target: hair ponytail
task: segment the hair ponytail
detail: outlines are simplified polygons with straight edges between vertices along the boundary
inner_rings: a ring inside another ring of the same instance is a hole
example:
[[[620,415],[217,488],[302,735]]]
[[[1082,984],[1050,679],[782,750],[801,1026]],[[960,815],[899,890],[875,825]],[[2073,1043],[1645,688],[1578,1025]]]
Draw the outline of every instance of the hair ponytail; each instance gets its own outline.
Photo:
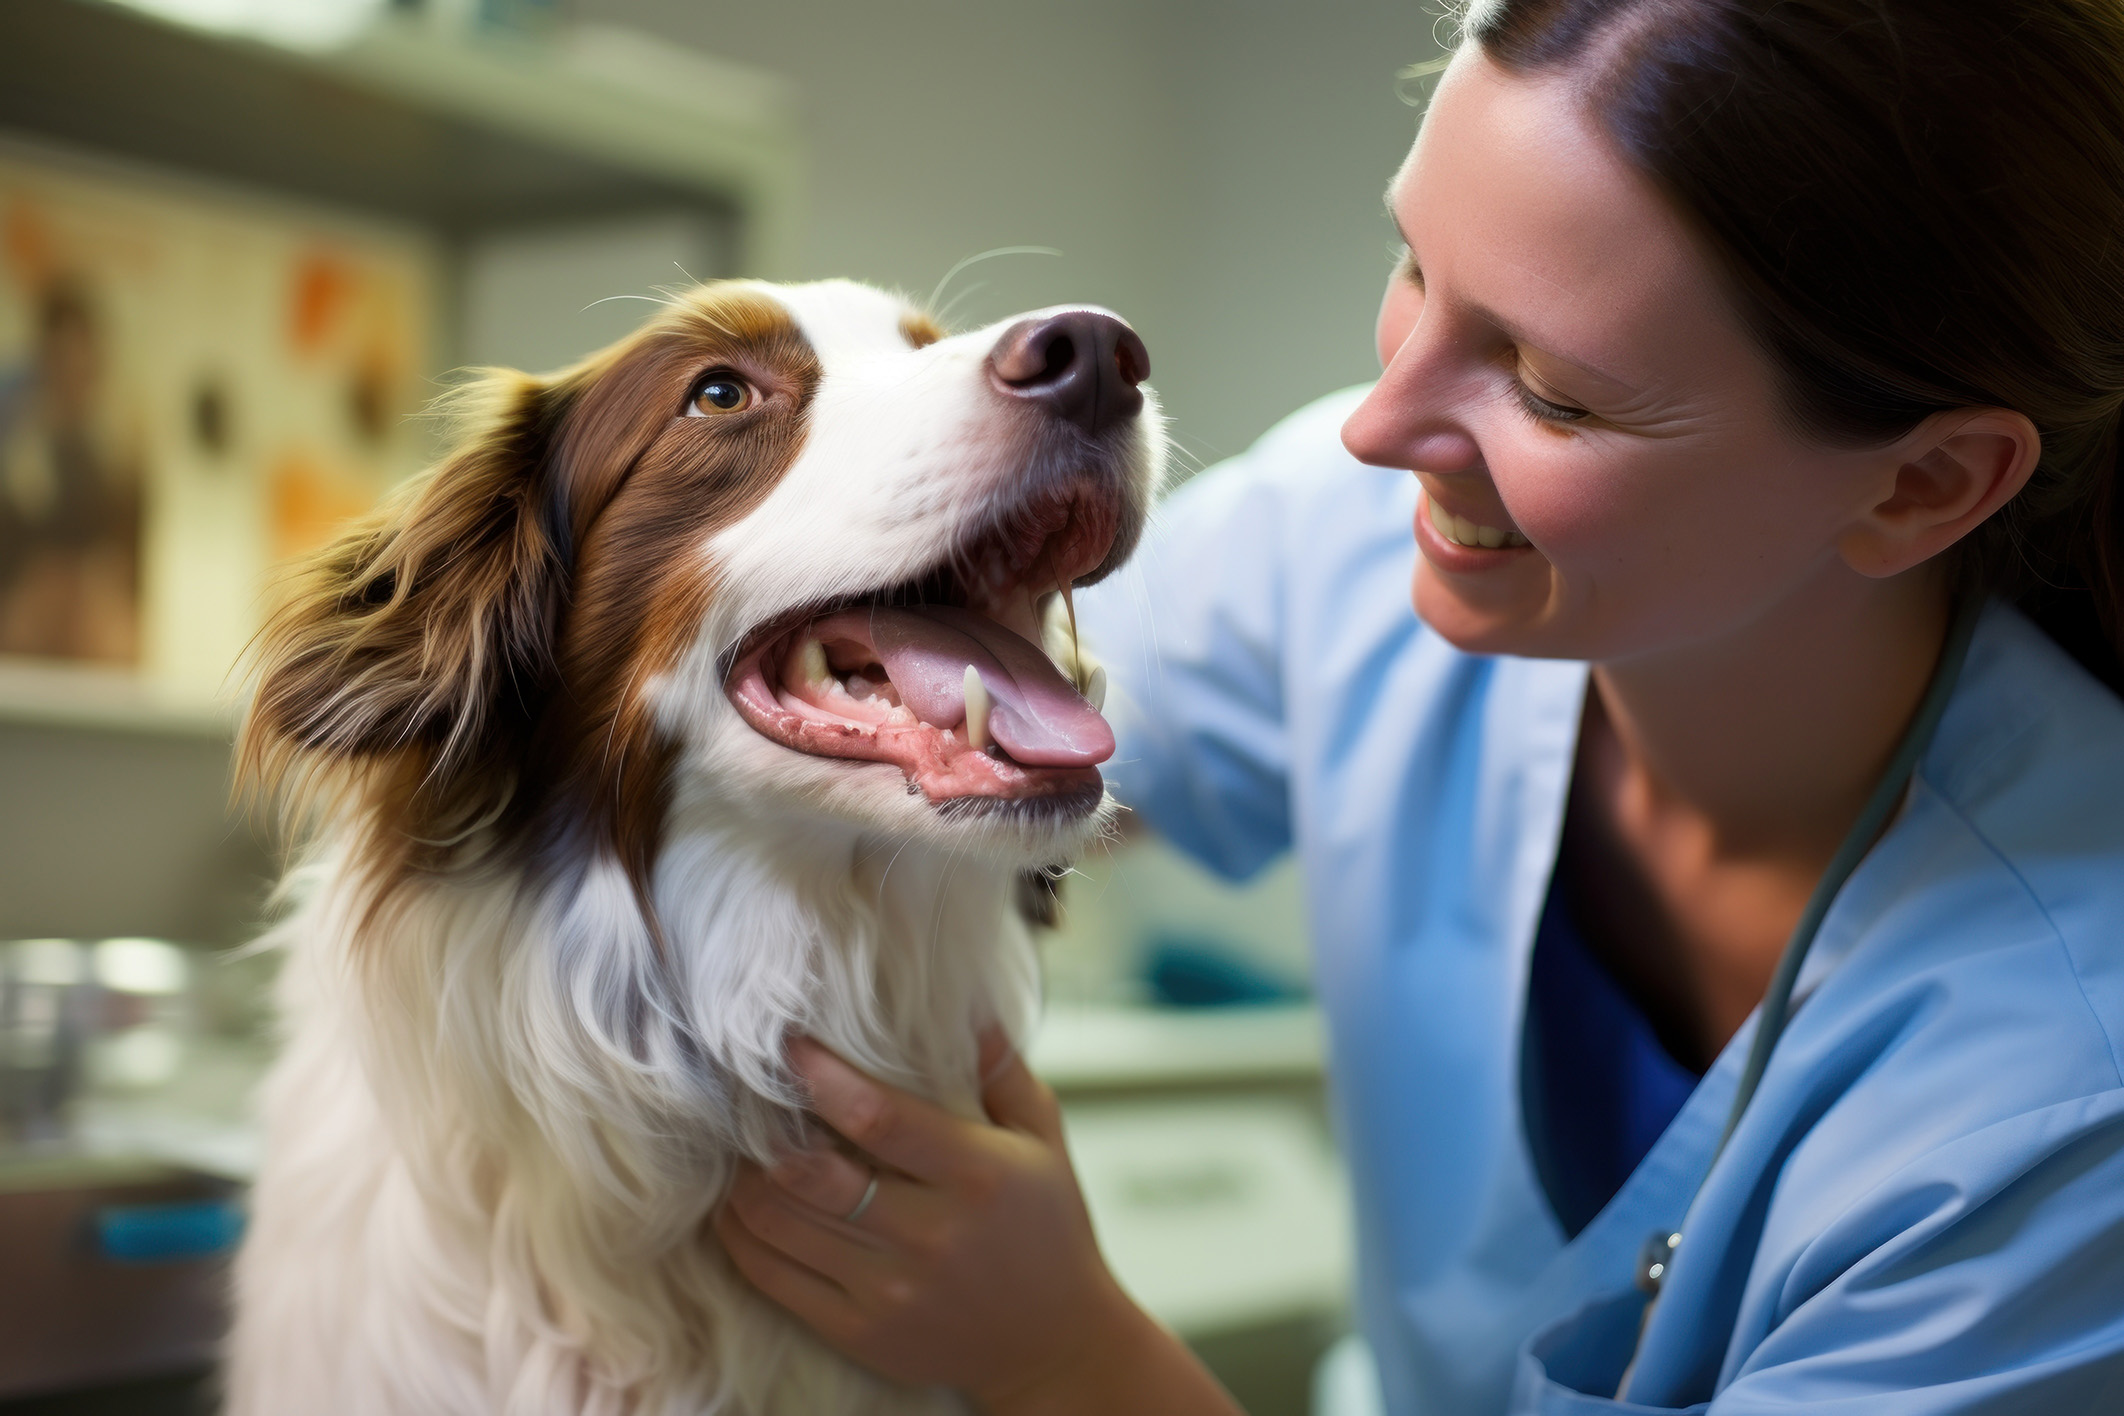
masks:
[[[2124,696],[2124,493],[2124,410],[2110,424],[2091,460],[2085,506],[2068,508],[2065,517],[2085,510],[2082,523],[2057,527],[2053,538],[2070,546],[2065,562],[2043,581],[2024,574],[2025,585],[2006,581],[1998,586],[2051,637],[2120,696]]]

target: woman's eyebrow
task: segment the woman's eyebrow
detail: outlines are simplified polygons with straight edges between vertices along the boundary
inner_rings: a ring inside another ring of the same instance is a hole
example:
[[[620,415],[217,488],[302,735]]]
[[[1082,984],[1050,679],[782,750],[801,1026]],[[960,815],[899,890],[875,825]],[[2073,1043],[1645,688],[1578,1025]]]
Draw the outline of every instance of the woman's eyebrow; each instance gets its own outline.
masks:
[[[1463,307],[1476,317],[1496,329],[1516,345],[1566,364],[1619,391],[1633,394],[1639,391],[1636,384],[1613,375],[1593,364],[1556,349],[1531,337],[1515,322],[1484,305],[1474,302],[1463,302]],[[1424,287],[1423,271],[1414,246],[1393,207],[1394,188],[1390,187],[1386,194],[1389,214],[1401,239],[1406,253],[1402,272],[1420,289]]]

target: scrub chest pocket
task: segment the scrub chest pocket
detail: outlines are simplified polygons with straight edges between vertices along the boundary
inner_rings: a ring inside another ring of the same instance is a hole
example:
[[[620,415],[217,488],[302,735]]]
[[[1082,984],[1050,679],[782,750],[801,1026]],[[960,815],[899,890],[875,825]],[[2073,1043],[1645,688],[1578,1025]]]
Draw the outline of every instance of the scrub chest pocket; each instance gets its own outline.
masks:
[[[1647,1301],[1646,1294],[1633,1289],[1595,1299],[1577,1312],[1537,1333],[1521,1351],[1509,1410],[1513,1416],[1571,1416],[1575,1413],[1701,1413],[1710,1409],[1707,1401],[1684,1407],[1654,1407],[1618,1400],[1614,1396],[1634,1351]]]

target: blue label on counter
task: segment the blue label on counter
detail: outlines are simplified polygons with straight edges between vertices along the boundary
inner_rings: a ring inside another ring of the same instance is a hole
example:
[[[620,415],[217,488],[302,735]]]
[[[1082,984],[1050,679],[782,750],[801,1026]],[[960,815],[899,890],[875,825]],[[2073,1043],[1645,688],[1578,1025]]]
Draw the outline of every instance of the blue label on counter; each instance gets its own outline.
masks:
[[[244,1211],[234,1198],[173,1203],[107,1207],[97,1211],[93,1222],[97,1249],[105,1258],[124,1263],[152,1263],[198,1259],[221,1254],[236,1247],[244,1226]]]

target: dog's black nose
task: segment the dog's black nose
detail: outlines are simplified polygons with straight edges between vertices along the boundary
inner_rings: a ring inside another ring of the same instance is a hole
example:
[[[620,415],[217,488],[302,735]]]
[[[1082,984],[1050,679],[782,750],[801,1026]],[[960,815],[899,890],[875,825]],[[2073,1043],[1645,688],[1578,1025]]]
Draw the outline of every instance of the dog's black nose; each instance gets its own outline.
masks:
[[[1003,332],[989,357],[996,383],[1008,394],[1039,403],[1093,435],[1140,412],[1144,401],[1138,385],[1149,373],[1149,357],[1141,340],[1125,322],[1104,312],[1080,310],[1020,322]]]

